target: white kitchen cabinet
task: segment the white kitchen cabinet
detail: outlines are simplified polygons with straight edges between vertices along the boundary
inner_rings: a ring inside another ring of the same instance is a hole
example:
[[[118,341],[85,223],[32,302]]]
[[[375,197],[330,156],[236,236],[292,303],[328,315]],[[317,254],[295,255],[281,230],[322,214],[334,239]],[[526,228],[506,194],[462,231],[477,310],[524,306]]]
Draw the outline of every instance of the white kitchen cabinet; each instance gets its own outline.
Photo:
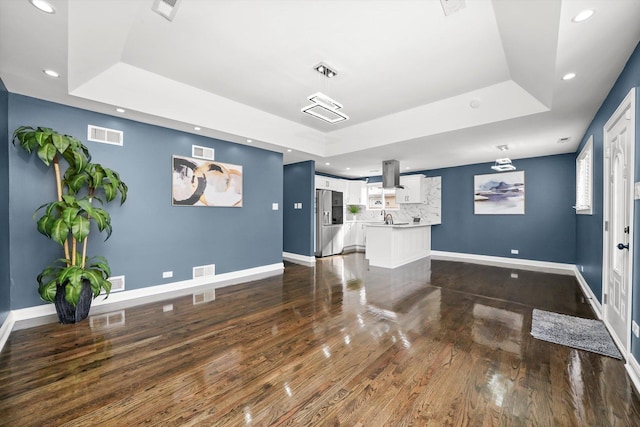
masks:
[[[346,222],[343,229],[344,235],[344,249],[348,251],[364,251],[366,241],[365,236],[367,223],[363,222]]]
[[[366,223],[356,223],[357,226],[355,232],[355,245],[359,247],[364,247],[366,242],[365,235],[366,237]]]
[[[344,237],[344,249],[349,248],[356,245],[356,230],[360,223],[352,222],[346,222],[343,227]]]
[[[325,189],[342,192],[345,192],[346,189],[345,180],[342,180],[334,178],[327,177],[319,175],[315,175],[315,189]]]
[[[400,176],[400,184],[405,187],[402,189],[396,189],[396,202],[400,204],[409,203],[425,203],[425,198],[423,188],[423,182],[424,176],[420,174],[416,174],[414,175]]]
[[[347,181],[347,195],[346,204],[351,205],[366,205],[366,181],[355,180],[353,181]]]

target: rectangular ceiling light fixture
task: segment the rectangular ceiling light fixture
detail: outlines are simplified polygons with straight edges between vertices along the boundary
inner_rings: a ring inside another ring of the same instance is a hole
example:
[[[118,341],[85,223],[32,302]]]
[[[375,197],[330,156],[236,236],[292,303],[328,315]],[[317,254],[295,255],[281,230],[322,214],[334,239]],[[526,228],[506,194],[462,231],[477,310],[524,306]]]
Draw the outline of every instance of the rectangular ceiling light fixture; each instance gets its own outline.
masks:
[[[497,159],[494,165],[490,167],[496,171],[500,172],[516,170],[516,167],[514,166],[509,158],[504,158],[500,159]]]
[[[346,115],[338,110],[342,108],[342,104],[319,92],[309,96],[308,99],[313,103],[301,109],[302,112],[310,115],[332,124],[347,120],[350,118]]]

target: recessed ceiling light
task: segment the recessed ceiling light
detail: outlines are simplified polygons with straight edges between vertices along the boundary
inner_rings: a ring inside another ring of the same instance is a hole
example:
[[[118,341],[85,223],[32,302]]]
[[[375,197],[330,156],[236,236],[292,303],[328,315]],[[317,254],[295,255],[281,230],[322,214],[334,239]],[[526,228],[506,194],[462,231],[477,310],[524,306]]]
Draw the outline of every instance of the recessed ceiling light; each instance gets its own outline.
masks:
[[[497,149],[501,151],[508,151],[509,149],[508,145],[504,144],[505,145],[500,145],[496,146]]]
[[[287,149],[287,152],[292,152],[292,149]]]
[[[116,108],[116,111],[119,113],[124,113],[125,111],[125,109],[121,108]]]
[[[562,80],[566,80],[564,81],[570,80],[576,77],[576,73],[571,72],[566,74],[562,77]]]
[[[38,9],[46,13],[53,14],[55,13],[55,10],[52,5],[48,2],[44,0],[29,0],[31,4],[37,8]]]
[[[42,71],[47,75],[51,77],[56,78],[60,77],[60,74],[54,70],[50,69],[46,69]]]
[[[252,139],[247,139],[246,142],[249,143],[253,142]]]
[[[479,108],[480,106],[480,100],[476,98],[474,99],[472,99],[469,104],[471,108]]]
[[[346,170],[351,170],[351,168],[349,167],[347,167]]]
[[[201,127],[196,126],[195,125],[194,130],[199,131],[201,130]]]
[[[592,17],[594,15],[595,11],[591,9],[585,9],[576,15],[572,20],[572,22],[577,23],[585,21]]]
[[[325,165],[328,166],[330,165],[330,162],[326,162]]]

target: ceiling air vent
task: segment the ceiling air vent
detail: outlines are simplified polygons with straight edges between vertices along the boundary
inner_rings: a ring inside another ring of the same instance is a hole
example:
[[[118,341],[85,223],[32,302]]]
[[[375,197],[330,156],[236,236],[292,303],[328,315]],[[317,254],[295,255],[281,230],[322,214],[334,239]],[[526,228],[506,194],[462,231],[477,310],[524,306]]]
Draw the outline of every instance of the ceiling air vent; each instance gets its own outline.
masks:
[[[208,265],[193,267],[193,279],[208,278],[215,276],[215,264],[210,264],[212,265]]]
[[[153,11],[159,14],[171,22],[175,16],[179,5],[182,0],[155,0],[152,7]]]
[[[208,160],[215,160],[214,157],[214,149],[212,148],[194,145],[192,145],[192,157],[197,158]]]
[[[123,146],[123,131],[116,130],[112,129],[104,128],[92,125],[88,125],[87,138],[90,141],[109,144],[114,145]]]
[[[460,10],[465,8],[466,6],[465,0],[441,0],[441,3],[445,16],[448,16],[455,13],[460,11]]]

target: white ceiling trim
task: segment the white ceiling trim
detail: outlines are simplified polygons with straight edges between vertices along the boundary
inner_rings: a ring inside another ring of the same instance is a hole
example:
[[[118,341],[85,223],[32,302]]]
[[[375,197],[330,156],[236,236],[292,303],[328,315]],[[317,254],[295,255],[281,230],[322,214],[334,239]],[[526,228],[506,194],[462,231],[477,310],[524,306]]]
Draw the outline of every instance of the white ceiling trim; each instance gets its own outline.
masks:
[[[71,95],[118,106],[129,110],[133,110],[213,129],[262,141],[287,146],[316,155],[326,156],[323,133],[251,107],[138,68],[125,63],[119,62],[72,91]]]
[[[506,81],[501,83],[381,118],[376,120],[343,129],[332,133],[333,140],[328,147],[328,155],[333,156],[421,137],[425,137],[451,131],[468,128],[548,111],[547,107],[513,81]],[[479,102],[479,108],[472,108],[470,104],[473,99]]]

